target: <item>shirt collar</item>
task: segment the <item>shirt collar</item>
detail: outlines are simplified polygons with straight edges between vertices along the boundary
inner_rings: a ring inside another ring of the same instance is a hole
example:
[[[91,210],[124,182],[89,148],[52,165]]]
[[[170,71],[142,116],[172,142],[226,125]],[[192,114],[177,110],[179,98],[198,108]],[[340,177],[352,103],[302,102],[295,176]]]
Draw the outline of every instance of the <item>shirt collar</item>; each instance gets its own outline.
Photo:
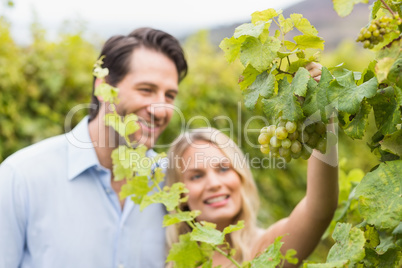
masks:
[[[95,166],[100,166],[92,141],[89,134],[88,123],[89,118],[87,115],[73,130],[65,134],[67,140],[68,146],[68,179],[71,180],[75,178],[82,173],[88,169]]]
[[[100,167],[104,169],[100,164],[95,151],[91,138],[90,138],[88,125],[89,121],[89,117],[85,116],[80,122],[73,130],[65,134],[67,140],[68,146],[68,179],[72,180],[85,171],[90,168],[95,167]],[[146,153],[146,157],[154,157],[158,154],[152,149],[149,149]]]

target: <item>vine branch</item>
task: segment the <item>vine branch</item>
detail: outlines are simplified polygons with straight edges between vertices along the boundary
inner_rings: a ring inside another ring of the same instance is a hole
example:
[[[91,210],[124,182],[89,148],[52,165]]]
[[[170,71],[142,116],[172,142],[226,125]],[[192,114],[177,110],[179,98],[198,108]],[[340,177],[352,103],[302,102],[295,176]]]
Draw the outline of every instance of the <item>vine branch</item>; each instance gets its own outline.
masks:
[[[395,16],[395,15],[394,11],[390,8],[384,0],[380,0],[387,10],[394,16]]]

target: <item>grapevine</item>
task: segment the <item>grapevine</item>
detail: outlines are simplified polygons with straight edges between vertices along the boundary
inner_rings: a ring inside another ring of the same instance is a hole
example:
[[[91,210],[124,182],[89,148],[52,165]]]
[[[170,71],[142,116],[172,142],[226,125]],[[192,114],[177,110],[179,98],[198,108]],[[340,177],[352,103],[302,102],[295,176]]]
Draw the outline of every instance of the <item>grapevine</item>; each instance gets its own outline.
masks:
[[[377,52],[376,58],[363,73],[357,73],[346,69],[322,67],[322,74],[319,83],[315,82],[304,67],[309,63],[318,59],[317,50],[323,50],[324,41],[318,36],[315,28],[300,14],[291,14],[289,18],[284,18],[280,11],[270,9],[253,13],[251,21],[238,27],[231,38],[225,38],[220,45],[228,62],[239,60],[244,68],[238,84],[244,95],[244,105],[251,110],[258,104],[262,106],[264,113],[270,124],[262,128],[258,137],[261,152],[272,157],[280,157],[287,162],[298,157],[308,159],[313,148],[324,154],[336,141],[334,133],[326,131],[331,115],[337,116],[332,119],[345,134],[353,139],[363,139],[368,124],[370,112],[374,114],[376,131],[368,145],[374,154],[379,157],[380,163],[349,189],[349,198],[340,200],[339,207],[335,218],[329,229],[335,242],[328,255],[326,263],[318,264],[306,262],[303,267],[399,267],[402,256],[402,197],[401,193],[402,177],[402,129],[402,58],[401,23],[402,3],[388,0],[376,0],[371,7],[371,20],[367,27],[363,27],[356,41],[362,42],[364,47]],[[346,16],[352,11],[354,3],[366,1],[334,1],[334,7],[340,16]],[[286,34],[293,30],[298,30],[303,35],[296,35],[292,41],[286,39]],[[352,213],[358,222],[350,223],[342,223],[347,219],[348,213]],[[270,24],[275,24],[280,28],[270,35]]]
[[[244,95],[244,105],[251,110],[258,104],[262,105],[266,117],[271,123],[261,129],[258,139],[261,151],[274,157],[281,157],[288,162],[296,158],[308,159],[313,148],[325,153],[336,141],[336,135],[326,130],[331,118],[352,139],[361,139],[364,135],[370,112],[374,113],[377,131],[373,136],[369,145],[380,158],[381,163],[365,176],[357,186],[350,190],[349,199],[342,201],[331,231],[335,242],[329,253],[325,264],[304,263],[304,267],[397,267],[401,258],[402,238],[402,208],[401,193],[402,151],[400,143],[402,136],[401,126],[402,86],[402,59],[400,29],[401,4],[390,1],[376,0],[372,8],[372,21],[358,41],[371,42],[367,47],[379,50],[378,57],[362,74],[338,68],[337,72],[331,72],[329,68],[323,67],[320,81],[316,82],[304,67],[319,58],[319,51],[324,49],[324,40],[318,36],[317,30],[301,14],[293,14],[287,19],[278,11],[271,9],[253,13],[251,21],[238,27],[233,37],[224,39],[220,45],[229,63],[239,59],[245,68],[238,82]],[[260,255],[249,262],[239,263],[233,258],[234,253],[224,235],[242,228],[244,223],[240,222],[221,231],[217,230],[213,223],[197,222],[198,211],[180,211],[179,204],[186,201],[181,195],[188,191],[181,182],[168,187],[160,187],[165,175],[160,168],[152,168],[164,155],[149,159],[150,166],[141,166],[140,161],[125,161],[134,153],[144,160],[147,147],[130,141],[129,136],[138,129],[135,115],[119,116],[114,108],[105,118],[106,123],[117,131],[126,141],[127,145],[121,146],[112,153],[114,178],[127,180],[120,194],[121,199],[129,196],[142,210],[152,203],[162,203],[170,213],[164,217],[163,226],[186,222],[192,228],[191,232],[180,236],[178,243],[174,243],[167,258],[176,267],[212,267],[212,255],[215,250],[230,260],[235,267],[270,267],[283,266],[285,260],[295,264],[292,254],[282,255],[280,237]],[[117,103],[118,90],[103,83],[95,91],[106,102]],[[359,224],[343,223],[346,214],[356,208],[358,203],[360,219]],[[334,8],[343,15],[351,11],[350,6],[346,7],[339,1],[334,0]],[[95,76],[102,79],[107,75],[107,70],[101,69],[101,60],[95,65]],[[302,33],[289,41],[285,36],[293,30]],[[270,29],[272,23],[280,28],[271,34]]]

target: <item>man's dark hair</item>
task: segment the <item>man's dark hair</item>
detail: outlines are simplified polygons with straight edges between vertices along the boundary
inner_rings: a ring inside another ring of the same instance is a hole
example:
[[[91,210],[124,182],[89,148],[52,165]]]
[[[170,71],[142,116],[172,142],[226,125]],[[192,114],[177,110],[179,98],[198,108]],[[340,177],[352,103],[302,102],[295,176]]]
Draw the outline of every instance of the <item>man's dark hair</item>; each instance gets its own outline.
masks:
[[[139,28],[126,35],[117,35],[112,37],[107,40],[103,47],[99,57],[104,56],[102,68],[109,68],[109,73],[106,79],[107,83],[115,87],[130,71],[130,63],[132,54],[136,48],[142,47],[152,49],[165,55],[174,62],[178,73],[179,82],[187,75],[187,63],[184,56],[184,53],[178,40],[166,32],[150,28]],[[94,94],[96,77],[94,77],[91,105],[89,113],[90,120],[96,117],[99,110],[99,102],[97,98]]]

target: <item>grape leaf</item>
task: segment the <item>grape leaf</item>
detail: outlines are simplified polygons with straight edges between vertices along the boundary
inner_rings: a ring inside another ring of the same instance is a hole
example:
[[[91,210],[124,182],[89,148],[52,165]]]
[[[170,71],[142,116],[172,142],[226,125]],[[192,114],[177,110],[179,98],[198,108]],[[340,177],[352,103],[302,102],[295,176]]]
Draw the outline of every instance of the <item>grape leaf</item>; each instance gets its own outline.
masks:
[[[379,254],[383,254],[388,251],[388,250],[396,247],[395,243],[394,242],[394,237],[392,236],[380,236],[380,244],[375,248],[377,253]]]
[[[126,184],[123,185],[119,194],[120,199],[123,199],[127,197],[132,195],[131,199],[132,199],[134,203],[139,204],[141,203],[143,199],[152,189],[153,188],[149,186],[149,180],[147,176],[136,176],[131,179],[127,180]]]
[[[236,38],[238,38],[242,36],[253,36],[251,37],[259,38],[262,33],[270,27],[271,23],[269,20],[268,22],[260,23],[256,25],[255,25],[251,23],[245,23],[241,25],[236,28],[233,36]]]
[[[175,224],[181,222],[187,221],[191,221],[201,214],[202,213],[198,210],[194,210],[190,211],[186,211],[178,213],[172,214],[166,214],[164,217],[163,223],[163,227],[164,227]]]
[[[262,99],[264,113],[266,114],[268,118],[276,118],[282,114],[282,119],[292,121],[297,121],[303,118],[303,112],[301,108],[300,104],[297,100],[297,98],[292,91],[292,88],[287,80],[286,76],[280,83],[277,95],[269,99]]]
[[[294,26],[291,18],[287,18],[286,20],[282,14],[280,16],[279,14],[278,21],[282,30],[284,35],[293,30]]]
[[[303,49],[308,49],[312,48],[324,50],[324,43],[325,41],[320,37],[312,35],[298,35],[293,38],[296,43],[298,48]]]
[[[219,46],[224,52],[224,56],[226,60],[230,63],[232,62],[238,58],[240,54],[240,50],[243,43],[246,38],[247,37],[243,36],[237,39],[235,37],[227,38],[223,39],[220,44]]]
[[[135,132],[140,129],[140,127],[137,121],[138,121],[138,117],[134,114],[130,114],[126,116],[125,115],[123,121],[121,116],[115,113],[110,113],[105,115],[104,119],[106,125],[111,127],[123,137],[127,137]]]
[[[164,191],[156,192],[151,195],[148,195],[144,196],[142,200],[140,205],[140,209],[141,211],[148,206],[155,203],[161,203],[165,206],[167,211],[173,211],[179,204],[181,199],[181,195],[188,192],[187,188],[184,187],[186,186],[182,183],[175,183],[168,189],[170,190]]]
[[[338,223],[334,231],[332,236],[336,242],[331,248],[328,254],[327,259],[327,263],[337,262],[342,261],[348,261],[351,267],[363,259],[365,255],[364,247],[365,243],[365,239],[364,234],[361,230],[347,223]]]
[[[401,112],[398,104],[394,94],[394,90],[392,87],[388,87],[378,92],[374,97],[368,100],[369,104],[373,106],[374,113],[376,125],[380,132],[385,135],[387,134],[391,134],[397,130],[395,125],[400,122],[401,118]]]
[[[135,150],[130,148],[126,146],[119,146],[119,147],[113,150],[111,155],[113,164],[113,168],[114,180],[118,181],[122,180],[126,178],[129,179],[133,177],[134,172],[131,167],[130,154]]]
[[[395,61],[395,59],[387,57],[380,59],[377,63],[375,68],[377,75],[378,82],[380,83],[387,79],[388,74],[391,68]]]
[[[114,103],[118,104],[118,92],[119,92],[118,88],[113,87],[106,83],[100,83],[95,89],[94,95],[100,97],[101,100],[105,102]]]
[[[240,221],[238,221],[236,225],[230,225],[224,228],[223,233],[224,234],[228,234],[232,232],[237,231],[243,228],[244,228],[244,221],[242,220]]]
[[[165,262],[169,262],[171,261],[175,262],[175,268],[181,268],[198,267],[203,263],[208,260],[208,256],[205,255],[205,253],[196,241],[192,241],[190,238],[190,233],[179,236],[179,242],[173,244],[168,256]]]
[[[328,263],[321,263],[317,264],[305,263],[303,267],[304,268],[344,268],[349,266],[345,266],[348,264],[348,261],[344,260],[342,261],[335,261]]]
[[[359,109],[360,104],[364,98],[371,98],[376,94],[377,90],[377,81],[375,77],[364,83],[358,86],[356,85],[354,77],[353,72],[349,71],[344,75],[340,76],[331,82],[328,91],[328,98],[331,103],[337,103],[337,107],[339,111],[345,112],[351,114],[355,114]]]
[[[380,9],[382,4],[380,0],[375,1],[373,4],[372,3],[370,10],[371,8],[370,16],[371,20],[372,20],[376,19],[377,15],[377,13]]]
[[[164,181],[165,174],[164,173],[162,168],[158,167],[154,169],[154,175],[153,177],[156,183],[158,184],[163,181]]]
[[[360,3],[368,3],[368,0],[333,0],[334,8],[336,12],[337,12],[339,16],[344,17],[348,15],[352,12],[354,5]]]
[[[244,42],[241,48],[240,57],[240,61],[242,62],[243,66],[247,66],[247,64],[251,64],[257,71],[262,72],[268,69],[272,61],[277,57],[277,52],[281,46],[281,42],[277,38],[269,36],[265,42],[266,43],[262,43],[260,39],[253,37],[248,37]]]
[[[402,217],[402,201],[401,197],[402,189],[402,160],[396,160],[383,163],[380,164],[378,168],[371,172],[367,173],[355,190],[355,196],[359,198],[359,210],[362,216],[364,217],[368,224],[375,225],[377,229],[381,230],[386,229],[393,229],[399,224]]]
[[[240,80],[239,85],[241,90],[245,90],[246,89],[251,85],[252,85],[256,78],[260,73],[260,72],[255,69],[250,63],[244,70],[239,80]]]
[[[257,11],[251,14],[251,22],[256,25],[258,22],[263,21],[268,21],[282,13],[282,10],[280,10],[276,11],[276,10],[272,8],[262,11]]]
[[[327,96],[327,89],[330,83],[333,79],[332,75],[326,67],[322,67],[322,72],[320,82],[317,84],[314,79],[310,79],[308,84],[308,88],[306,96],[305,101],[302,108],[304,112],[307,117],[312,115],[319,111],[323,122],[327,122],[327,117],[326,113],[328,106],[329,102]]]
[[[315,27],[311,25],[309,21],[300,14],[291,14],[290,17],[294,26],[295,27],[301,32],[304,34],[309,35],[317,36],[318,32]]]
[[[255,106],[260,96],[267,98],[271,96],[274,92],[275,86],[275,78],[273,74],[271,73],[264,72],[260,74],[259,74],[251,86],[249,86],[244,92],[243,90],[244,100],[245,107],[251,110],[254,109]]]
[[[398,88],[399,87],[402,88],[402,52],[399,57],[394,63],[391,67],[388,74],[387,79],[392,82],[396,84]],[[402,103],[401,101],[398,103]]]
[[[380,142],[382,151],[383,150],[399,156],[402,160],[402,130],[399,130],[390,135],[385,135],[384,138],[382,142]]]
[[[204,226],[197,222],[196,224],[195,222],[195,227],[191,233],[191,240],[195,241],[204,242],[213,245],[219,245],[223,244],[224,240],[224,234],[218,230],[214,228],[209,225],[204,225]]]
[[[291,91],[295,93],[296,95],[300,96],[305,97],[307,92],[307,85],[311,77],[309,71],[307,71],[307,69],[303,67],[300,67],[296,73],[291,83]]]
[[[252,260],[251,263],[251,267],[256,268],[275,268],[280,263],[283,256],[282,255],[280,251],[280,249],[284,243],[280,241],[283,237],[277,237],[273,243],[261,254],[257,257]]]
[[[379,256],[379,262],[377,268],[381,268],[398,267],[400,262],[401,257],[402,255],[401,250],[396,248],[397,249],[391,249],[386,252],[386,253]]]
[[[363,101],[359,109],[359,110],[353,119],[350,123],[344,130],[347,135],[353,139],[362,139],[364,135],[367,126],[369,122],[368,117],[371,111],[371,106],[365,101]]]
[[[377,231],[373,226],[367,225],[365,230],[364,233],[366,241],[366,245],[371,248],[374,249],[380,244],[380,239],[379,235]]]

